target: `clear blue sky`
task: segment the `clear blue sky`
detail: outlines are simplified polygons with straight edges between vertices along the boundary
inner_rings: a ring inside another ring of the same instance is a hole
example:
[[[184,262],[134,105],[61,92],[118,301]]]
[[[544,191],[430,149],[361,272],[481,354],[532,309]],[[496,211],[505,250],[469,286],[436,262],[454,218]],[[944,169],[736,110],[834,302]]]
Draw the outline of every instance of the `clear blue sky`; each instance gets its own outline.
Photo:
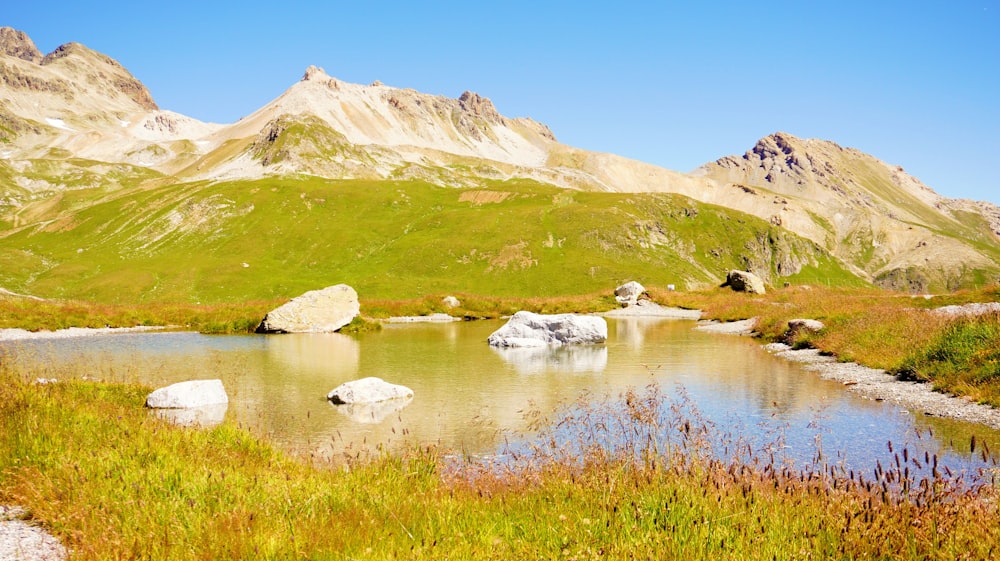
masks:
[[[211,122],[232,122],[281,94],[313,63],[346,82],[374,82],[456,97],[468,88],[492,99],[503,115],[531,117],[550,126],[560,141],[581,148],[615,153],[684,172],[728,154],[743,154],[758,138],[777,131],[834,141],[903,167],[943,195],[1000,202],[1000,0],[896,1],[651,2],[453,2],[216,2],[183,0],[171,2],[9,2],[0,12],[0,24],[25,31],[44,53],[73,40],[115,58],[147,85],[160,107]]]

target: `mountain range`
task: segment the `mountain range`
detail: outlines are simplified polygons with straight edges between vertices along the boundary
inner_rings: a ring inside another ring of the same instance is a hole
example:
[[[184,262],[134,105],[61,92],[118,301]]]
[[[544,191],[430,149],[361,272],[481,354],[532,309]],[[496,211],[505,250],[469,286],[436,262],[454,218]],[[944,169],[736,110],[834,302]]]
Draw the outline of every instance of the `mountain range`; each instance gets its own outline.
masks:
[[[201,243],[252,231],[246,224],[270,202],[225,193],[289,190],[275,205],[269,228],[280,231],[289,200],[307,201],[310,191],[358,193],[337,210],[339,224],[363,229],[381,222],[380,210],[363,217],[365,192],[426,193],[427,205],[407,216],[411,229],[447,207],[442,201],[464,204],[455,221],[482,220],[487,209],[514,221],[516,200],[536,200],[538,206],[517,219],[523,223],[556,212],[565,201],[592,202],[603,216],[628,216],[619,230],[592,230],[560,237],[549,227],[517,233],[515,221],[490,236],[510,236],[491,250],[477,248],[485,269],[511,247],[509,264],[476,274],[517,273],[533,268],[547,271],[522,289],[539,291],[569,258],[600,261],[596,253],[545,257],[563,238],[579,236],[579,246],[606,253],[611,246],[645,264],[674,262],[674,272],[653,275],[689,287],[719,283],[730,266],[755,269],[773,285],[819,267],[814,277],[911,291],[948,290],[996,281],[1000,276],[1000,208],[990,203],[944,198],[899,167],[831,141],[799,138],[781,131],[763,138],[742,155],[725,156],[685,174],[612,154],[593,152],[561,144],[548,127],[531,119],[502,116],[489,99],[468,90],[454,99],[376,83],[361,85],[344,82],[313,66],[282,95],[232,124],[209,123],[159,108],[147,88],[114,59],[72,42],[43,55],[20,30],[0,29],[0,286],[45,296],[121,298],[177,298],[196,284],[177,284],[178,273],[152,263],[156,253],[165,260],[167,241],[196,232]],[[385,278],[372,286],[388,294],[383,284],[407,271],[391,270],[371,253],[355,248],[315,275],[317,279],[355,269],[355,275]],[[677,226],[678,215],[696,216],[700,208],[757,232],[729,241],[727,227],[707,221],[691,230]],[[636,275],[609,265],[583,267],[598,284]],[[383,258],[402,237],[386,217],[379,254]],[[468,246],[438,261],[442,270],[478,251]],[[316,257],[266,257],[259,258],[305,267]],[[293,289],[285,282],[243,296],[271,296]],[[185,251],[204,254],[220,251],[186,237]],[[436,282],[425,272],[427,283],[406,292],[463,286]],[[431,246],[457,243],[427,234],[421,240]],[[144,267],[153,272],[143,281],[126,271]],[[316,222],[314,236],[329,237],[327,222]],[[462,237],[460,227],[437,234]],[[175,291],[159,292],[163,284],[177,283]],[[586,221],[583,206],[573,220]],[[356,268],[368,258],[370,268]]]

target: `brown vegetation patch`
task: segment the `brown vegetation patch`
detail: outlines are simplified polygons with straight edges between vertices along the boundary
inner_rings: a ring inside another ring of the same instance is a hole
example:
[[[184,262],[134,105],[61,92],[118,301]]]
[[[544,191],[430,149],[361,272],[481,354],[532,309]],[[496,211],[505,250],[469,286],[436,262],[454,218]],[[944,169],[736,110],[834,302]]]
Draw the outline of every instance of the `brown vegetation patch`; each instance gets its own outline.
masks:
[[[514,195],[510,192],[496,191],[473,190],[475,191],[463,191],[460,195],[459,202],[468,202],[476,206],[486,204],[503,202]]]
[[[511,268],[515,270],[521,270],[529,268],[538,264],[538,260],[533,257],[526,241],[522,241],[516,244],[508,245],[501,249],[498,255],[490,260],[490,265],[487,269],[487,273],[499,269],[505,270]]]

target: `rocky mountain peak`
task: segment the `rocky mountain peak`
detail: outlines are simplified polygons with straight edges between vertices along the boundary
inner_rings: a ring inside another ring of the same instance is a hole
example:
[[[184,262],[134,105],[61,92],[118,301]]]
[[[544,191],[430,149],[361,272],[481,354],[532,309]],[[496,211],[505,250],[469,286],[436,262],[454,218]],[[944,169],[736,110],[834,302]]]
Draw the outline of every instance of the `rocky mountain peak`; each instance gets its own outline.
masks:
[[[159,109],[145,85],[133,76],[117,61],[105,55],[92,50],[80,43],[70,42],[59,46],[40,61],[43,66],[54,64],[65,60],[85,60],[87,65],[83,71],[89,75],[86,79],[101,82],[106,82],[143,108],[149,110],[155,110]],[[110,68],[111,72],[106,71]]]
[[[793,156],[795,152],[802,149],[802,140],[789,134],[781,132],[778,132],[764,137],[758,140],[754,147],[744,155],[745,160],[755,156],[762,160],[779,157]]]
[[[322,67],[318,67],[314,65],[310,65],[305,71],[301,81],[310,81],[329,80],[330,78]]]
[[[503,119],[489,98],[483,97],[476,93],[469,91],[464,91],[458,99],[461,109],[474,115],[482,118],[492,123],[500,123]]]
[[[0,53],[38,64],[43,58],[41,53],[30,38],[24,32],[8,27],[0,27]]]
[[[110,58],[92,51],[82,44],[75,42],[70,42],[59,46],[40,61],[40,65],[48,65],[58,60],[73,56],[85,56],[90,52],[107,62],[111,63],[113,66],[120,67],[118,63]]]

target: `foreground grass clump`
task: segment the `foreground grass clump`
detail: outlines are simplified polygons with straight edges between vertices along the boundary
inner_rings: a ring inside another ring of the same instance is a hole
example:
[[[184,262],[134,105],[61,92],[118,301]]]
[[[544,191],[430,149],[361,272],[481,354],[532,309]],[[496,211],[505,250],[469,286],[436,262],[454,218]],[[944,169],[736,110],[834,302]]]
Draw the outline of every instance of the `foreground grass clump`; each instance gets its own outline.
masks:
[[[693,559],[882,558],[990,558],[998,553],[1000,530],[995,486],[969,486],[941,475],[927,461],[929,476],[917,479],[912,456],[867,479],[819,464],[796,470],[766,457],[748,457],[738,442],[721,455],[712,453],[711,431],[683,403],[664,410],[664,398],[655,388],[627,393],[621,402],[573,406],[557,422],[537,418],[538,439],[488,466],[427,450],[416,450],[402,458],[376,455],[322,468],[283,454],[229,424],[206,430],[174,428],[142,408],[146,388],[80,382],[36,385],[0,371],[0,503],[23,505],[80,559],[364,559],[685,558]]]
[[[936,387],[961,394],[975,396],[986,403],[1000,408],[1000,315],[994,312],[980,316],[959,318],[950,322],[941,329],[935,331],[929,344],[911,355],[901,368],[901,372],[925,381],[932,381]]]

